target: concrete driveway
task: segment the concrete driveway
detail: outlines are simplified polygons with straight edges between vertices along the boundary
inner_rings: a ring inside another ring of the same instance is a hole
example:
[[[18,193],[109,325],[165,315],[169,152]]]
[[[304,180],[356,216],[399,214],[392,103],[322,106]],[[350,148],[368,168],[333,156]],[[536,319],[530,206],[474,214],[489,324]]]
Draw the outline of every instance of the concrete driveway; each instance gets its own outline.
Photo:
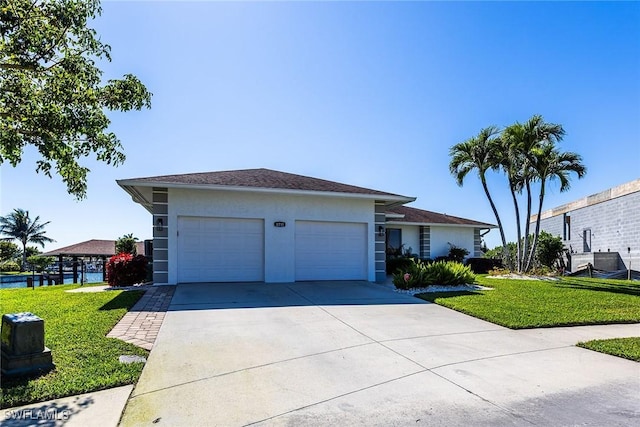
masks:
[[[570,426],[577,425],[640,425],[640,364],[574,347],[575,342],[593,338],[640,335],[640,325],[623,325],[514,331],[394,292],[386,286],[362,282],[320,282],[287,284],[179,284],[145,369],[127,404],[120,425],[137,426],[348,425],[412,426],[416,425],[489,426],[516,425]]]

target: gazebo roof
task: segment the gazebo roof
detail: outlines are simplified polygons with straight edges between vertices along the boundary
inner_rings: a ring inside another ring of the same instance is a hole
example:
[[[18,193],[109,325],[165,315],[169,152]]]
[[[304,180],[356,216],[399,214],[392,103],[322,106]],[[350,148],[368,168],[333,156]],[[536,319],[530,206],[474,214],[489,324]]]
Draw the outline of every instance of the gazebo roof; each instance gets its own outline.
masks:
[[[115,255],[115,240],[105,240],[93,239],[84,242],[78,243],[44,253],[43,256],[105,256],[109,257]],[[137,252],[138,254],[145,255],[145,248],[144,242],[136,242]]]

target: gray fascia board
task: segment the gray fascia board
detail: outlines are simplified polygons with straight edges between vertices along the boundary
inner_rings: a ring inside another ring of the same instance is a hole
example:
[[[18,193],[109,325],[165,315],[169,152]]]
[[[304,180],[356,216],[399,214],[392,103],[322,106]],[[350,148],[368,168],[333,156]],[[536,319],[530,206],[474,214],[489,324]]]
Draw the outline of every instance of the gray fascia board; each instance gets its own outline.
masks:
[[[495,225],[487,224],[480,225],[468,224],[438,223],[416,222],[393,221],[387,221],[386,224],[389,225],[396,225],[400,226],[404,225],[411,226],[443,226],[458,227],[469,228],[490,229],[499,228]]]
[[[145,182],[134,180],[119,180],[116,182],[134,197],[134,201],[139,202],[133,192],[126,188],[145,187],[159,187],[179,189],[209,190],[262,193],[300,195],[330,197],[351,198],[358,199],[385,200],[387,207],[393,207],[403,205],[415,201],[416,197],[410,197],[390,194],[384,195],[365,193],[351,193],[323,191],[282,189],[238,186],[212,185],[198,185],[190,184],[170,183],[158,181],[154,182]],[[139,191],[134,190],[136,195],[139,195],[142,200],[145,200]]]

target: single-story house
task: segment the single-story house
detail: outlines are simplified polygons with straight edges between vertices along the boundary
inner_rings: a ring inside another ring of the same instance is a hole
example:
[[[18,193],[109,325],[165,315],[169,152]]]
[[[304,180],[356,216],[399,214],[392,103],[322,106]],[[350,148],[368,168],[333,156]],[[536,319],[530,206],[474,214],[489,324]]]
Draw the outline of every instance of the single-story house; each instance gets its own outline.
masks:
[[[497,226],[481,222],[406,206],[393,207],[386,212],[386,243],[387,253],[395,252],[399,249],[403,252],[408,252],[423,258],[434,258],[447,255],[453,246],[467,249],[470,257],[482,257],[482,236]]]
[[[153,254],[154,284],[171,284],[193,282],[243,282],[247,281],[286,282],[320,280],[355,280],[384,281],[388,244],[411,246],[422,258],[448,254],[448,243],[467,248],[472,255],[479,255],[481,231],[496,227],[492,225],[403,206],[416,198],[326,180],[265,169],[242,170],[172,175],[119,180],[118,184],[153,215]]]

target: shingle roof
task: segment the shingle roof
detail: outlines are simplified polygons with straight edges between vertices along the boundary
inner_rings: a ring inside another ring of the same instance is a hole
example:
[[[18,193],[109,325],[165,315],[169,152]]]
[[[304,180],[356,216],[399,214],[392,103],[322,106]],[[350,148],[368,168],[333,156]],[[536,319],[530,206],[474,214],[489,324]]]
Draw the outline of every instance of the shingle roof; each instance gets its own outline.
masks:
[[[322,179],[288,173],[263,168],[261,169],[253,169],[195,173],[138,178],[121,181],[134,182],[138,185],[145,183],[153,185],[174,184],[191,185],[240,187],[308,191],[344,193],[401,197],[406,197],[399,195]]]
[[[426,224],[441,224],[458,225],[473,226],[485,228],[494,228],[497,226],[490,224],[476,221],[444,214],[419,209],[405,206],[400,206],[388,210],[387,213],[403,215],[405,217],[398,218],[392,217],[389,222],[400,222]]]
[[[103,240],[93,239],[86,241],[71,245],[44,253],[45,256],[55,256],[59,255],[68,256],[111,256],[115,255],[115,240]],[[137,253],[143,255],[145,254],[144,242],[136,242]]]

